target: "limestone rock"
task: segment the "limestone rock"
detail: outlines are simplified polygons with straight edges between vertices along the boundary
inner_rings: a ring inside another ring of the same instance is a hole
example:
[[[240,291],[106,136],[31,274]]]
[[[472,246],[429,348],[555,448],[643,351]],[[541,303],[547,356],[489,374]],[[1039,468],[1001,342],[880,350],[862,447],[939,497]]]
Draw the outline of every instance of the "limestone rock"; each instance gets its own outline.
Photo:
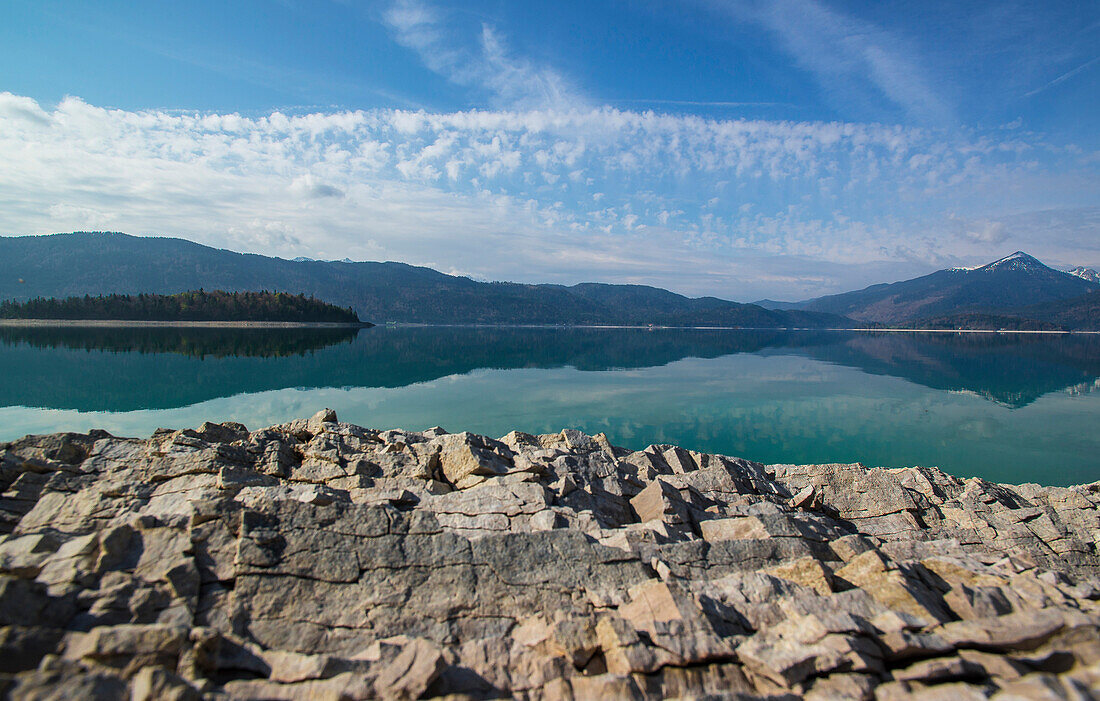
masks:
[[[819,593],[826,596],[832,593],[831,578],[831,573],[822,566],[821,562],[812,557],[803,557],[792,561],[766,569],[766,573],[789,580],[813,589]]]
[[[656,521],[661,521],[670,525],[685,526],[691,523],[690,508],[683,500],[679,492],[670,484],[661,478],[657,478],[629,501],[641,522]]]
[[[417,638],[409,643],[393,661],[381,670],[375,684],[375,691],[382,699],[418,699],[438,677],[446,665],[440,648],[428,640]]]
[[[512,467],[510,452],[506,445],[486,438],[467,433],[443,435],[434,440],[439,447],[438,460],[442,474],[450,483],[461,489],[479,484],[489,477],[508,474]]]
[[[159,667],[149,666],[140,669],[131,681],[131,701],[199,701],[202,697],[198,690],[174,673]]]
[[[198,429],[160,430],[144,441],[100,433],[32,436],[0,446],[0,683],[12,698],[526,698],[530,699],[807,697],[812,698],[1087,698],[1100,683],[1100,484],[1053,488],[958,479],[929,468],[879,469],[853,465],[766,465],[659,444],[632,452],[572,429],[538,437],[513,431],[499,441],[468,433],[368,429],[344,423],[327,409],[309,418],[251,431],[237,423],[203,423]]]

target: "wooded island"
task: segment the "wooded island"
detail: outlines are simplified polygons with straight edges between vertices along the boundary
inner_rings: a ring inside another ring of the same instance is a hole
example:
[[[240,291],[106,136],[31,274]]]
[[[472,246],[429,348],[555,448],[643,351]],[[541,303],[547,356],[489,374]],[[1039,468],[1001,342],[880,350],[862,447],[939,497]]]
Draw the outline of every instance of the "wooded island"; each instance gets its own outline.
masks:
[[[245,292],[205,291],[201,289],[175,294],[148,294],[126,295],[117,294],[62,298],[37,298],[22,302],[12,301],[0,302],[0,319],[147,321],[273,322],[361,324],[360,320],[353,308],[343,308],[300,294],[295,295],[281,292]]]

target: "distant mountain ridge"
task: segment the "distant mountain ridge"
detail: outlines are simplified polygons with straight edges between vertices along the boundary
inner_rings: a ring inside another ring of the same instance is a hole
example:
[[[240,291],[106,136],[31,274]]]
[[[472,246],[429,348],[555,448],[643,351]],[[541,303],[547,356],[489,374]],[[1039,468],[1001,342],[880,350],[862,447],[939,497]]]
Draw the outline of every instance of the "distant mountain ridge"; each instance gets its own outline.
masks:
[[[356,262],[351,259],[346,257],[342,259],[336,260],[325,261],[322,259],[317,259],[304,256],[299,256],[289,259],[293,262],[334,262],[351,263]]]
[[[851,327],[851,320],[825,312],[780,311],[708,297],[690,298],[651,286],[587,283],[571,286],[479,282],[397,262],[295,261],[212,248],[182,239],[142,237],[106,232],[78,232],[42,236],[0,237],[0,299],[26,300],[36,297],[64,297],[107,294],[174,293],[203,288],[230,291],[279,291],[310,296],[343,307],[352,307],[362,319],[374,322],[524,324],[734,326],[769,328],[810,327]]]
[[[1100,273],[1093,269],[1081,266],[1079,266],[1065,272],[1069,274],[1094,283],[1100,284]]]
[[[787,310],[798,309],[801,302],[789,302],[767,299],[762,299],[751,302],[754,304],[770,310],[779,310],[783,311]]]
[[[797,303],[793,309],[830,313],[849,317],[858,321],[894,324],[925,318],[938,318],[970,312],[993,313],[1008,312],[1079,297],[1100,288],[1100,282],[1092,281],[1081,275],[1054,270],[1021,250],[986,265],[973,268],[950,268],[905,281],[873,285],[861,290],[822,297]]]

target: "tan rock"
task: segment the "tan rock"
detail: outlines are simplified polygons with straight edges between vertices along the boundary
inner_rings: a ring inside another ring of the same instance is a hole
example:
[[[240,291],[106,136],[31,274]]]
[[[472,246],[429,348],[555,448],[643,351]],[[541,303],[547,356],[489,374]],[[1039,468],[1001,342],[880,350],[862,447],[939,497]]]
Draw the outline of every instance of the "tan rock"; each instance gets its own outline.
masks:
[[[684,615],[680,607],[688,596],[673,585],[659,581],[652,580],[636,586],[630,590],[631,602],[619,608],[619,615],[629,621],[639,630],[655,631],[656,624],[684,620]],[[672,592],[675,587],[676,593]]]
[[[322,433],[328,424],[335,424],[337,421],[337,416],[334,410],[327,408],[319,411],[312,416],[307,422],[306,427],[309,432],[314,435]]]
[[[97,435],[32,437],[0,445],[0,524],[11,533],[0,537],[0,668],[13,698],[170,697],[331,699],[439,695],[455,698],[698,698],[792,694],[821,698],[978,698],[994,692],[1086,698],[1100,680],[1100,484],[1063,489],[956,479],[931,468],[877,469],[857,465],[773,466],[657,445],[633,454],[572,429],[536,437],[514,432],[500,441],[470,434],[362,429],[325,414],[251,432],[239,425],[205,424],[197,430],[159,431],[147,441]]]
[[[822,595],[829,595],[833,591],[830,582],[832,574],[818,560],[812,557],[807,556],[763,570],[768,574],[788,580],[813,589]]]
[[[511,460],[503,452],[494,448],[494,442],[468,433],[444,435],[434,440],[440,445],[439,464],[444,477],[459,489],[464,489],[479,484],[489,477],[506,474],[512,469]],[[502,448],[508,450],[503,444],[497,444]]]
[[[366,699],[376,697],[369,677],[358,673],[348,672],[323,680],[310,680],[302,682],[285,684],[266,680],[232,681],[225,684],[225,692],[231,699],[267,699],[283,701],[343,701],[347,699]]]
[[[606,699],[616,701],[641,701],[646,697],[633,677],[629,676],[612,674],[603,674],[594,676],[575,676],[570,679],[571,692],[569,696],[563,697],[580,701],[584,699]]]
[[[945,623],[934,630],[936,634],[953,646],[995,650],[1028,650],[1039,646],[1064,627],[1066,622],[1065,616],[1059,610],[1042,610],[1024,611],[1002,616]]]
[[[656,521],[662,521],[671,525],[685,525],[691,522],[689,509],[676,489],[662,479],[658,478],[653,481],[642,491],[630,499],[630,503],[641,522]]]
[[[777,684],[781,688],[792,688],[811,677],[839,671],[846,672],[867,672],[881,670],[877,647],[872,642],[858,636],[828,635],[813,644],[802,643],[793,637],[775,633],[752,637],[737,648],[737,656],[750,672]]]
[[[936,683],[985,676],[984,668],[961,657],[939,658],[917,662],[905,668],[892,671],[894,679],[900,681],[918,681],[928,683]]]
[[[131,681],[131,701],[199,701],[202,697],[201,693],[182,678],[171,672],[159,667],[143,667],[135,675]]]
[[[606,617],[601,619],[596,628],[597,638],[603,657],[603,661],[607,671],[612,674],[623,675],[634,673],[652,673],[673,658],[666,652],[643,643],[634,628],[629,622],[617,617]]]
[[[841,561],[848,562],[857,556],[875,548],[874,544],[864,536],[857,534],[843,536],[830,541],[829,546]]]
[[[835,577],[859,587],[885,606],[914,616],[928,624],[950,620],[939,596],[919,579],[894,568],[878,551],[868,551],[851,559],[846,565],[835,572]]]
[[[1066,699],[1086,699],[1095,698],[1096,687],[1091,688],[1071,678],[1041,673],[1028,675],[1006,683],[991,697],[997,701],[1062,701]]]
[[[95,659],[106,659],[114,657],[141,655],[178,655],[188,638],[187,630],[180,626],[129,624],[97,627],[86,633],[74,635],[66,649],[65,656],[70,659],[90,658]]]
[[[446,665],[442,652],[437,645],[423,638],[417,638],[410,642],[395,659],[381,670],[374,684],[374,690],[381,699],[415,699],[420,697],[442,672]]]
[[[303,681],[313,679],[321,679],[333,675],[331,657],[324,655],[308,655],[295,652],[276,650],[262,652],[262,657],[271,670],[269,677],[271,681],[283,683]]]
[[[808,508],[816,495],[816,491],[813,485],[808,485],[797,493],[788,501],[788,505],[792,508]]]
[[[566,658],[571,665],[578,669],[584,668],[600,648],[595,622],[589,618],[573,617],[566,617],[550,626],[548,638],[549,642],[549,649],[556,654]]]
[[[803,697],[808,701],[832,701],[841,699],[851,701],[868,701],[874,698],[874,691],[877,680],[873,676],[865,674],[842,674],[829,675],[815,680]]]
[[[1026,665],[1013,659],[1012,657],[968,649],[963,649],[958,652],[959,657],[971,665],[983,669],[985,675],[997,681],[1016,679],[1030,671]]]
[[[937,635],[906,630],[894,630],[885,633],[879,637],[879,643],[884,649],[888,658],[894,660],[902,660],[912,658],[943,654],[954,650],[953,646]]]
[[[767,529],[758,517],[751,516],[706,520],[700,522],[699,526],[702,537],[709,541],[718,541],[736,539],[764,539],[770,537]]]

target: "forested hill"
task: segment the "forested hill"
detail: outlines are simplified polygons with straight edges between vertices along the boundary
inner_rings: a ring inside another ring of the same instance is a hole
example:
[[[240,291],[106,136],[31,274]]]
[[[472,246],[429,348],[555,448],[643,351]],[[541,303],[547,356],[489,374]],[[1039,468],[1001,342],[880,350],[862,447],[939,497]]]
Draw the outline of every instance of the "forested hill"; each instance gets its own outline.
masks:
[[[378,322],[521,324],[607,324],[691,326],[800,327],[849,327],[852,321],[830,313],[767,310],[755,305],[741,304],[711,297],[694,299],[649,286],[592,284],[571,286],[481,282],[395,262],[294,261],[211,248],[181,239],[138,237],[117,233],[75,233],[44,236],[0,237],[0,300],[97,294],[177,293],[198,288],[228,290],[277,290],[310,296],[355,309],[362,318]]]
[[[353,309],[339,307],[299,294],[263,292],[231,292],[199,290],[167,295],[141,293],[136,295],[114,294],[99,296],[77,296],[60,299],[39,297],[23,302],[0,302],[0,318],[11,319],[160,321],[196,321],[330,323],[359,324],[359,319]]]
[[[958,329],[1100,331],[1100,290],[1077,297],[1008,310],[1000,314],[968,313],[914,320],[904,325],[913,328]]]
[[[864,289],[810,300],[794,305],[799,309],[842,314],[861,321],[896,325],[921,319],[945,319],[957,315],[970,314],[962,323],[974,322],[979,316],[1016,315],[1017,310],[1047,303],[1055,304],[1100,290],[1100,284],[1088,278],[1054,269],[1022,251],[1017,252],[978,268],[950,268],[912,279],[893,283],[873,285]],[[1040,321],[1053,321],[1043,316]]]

